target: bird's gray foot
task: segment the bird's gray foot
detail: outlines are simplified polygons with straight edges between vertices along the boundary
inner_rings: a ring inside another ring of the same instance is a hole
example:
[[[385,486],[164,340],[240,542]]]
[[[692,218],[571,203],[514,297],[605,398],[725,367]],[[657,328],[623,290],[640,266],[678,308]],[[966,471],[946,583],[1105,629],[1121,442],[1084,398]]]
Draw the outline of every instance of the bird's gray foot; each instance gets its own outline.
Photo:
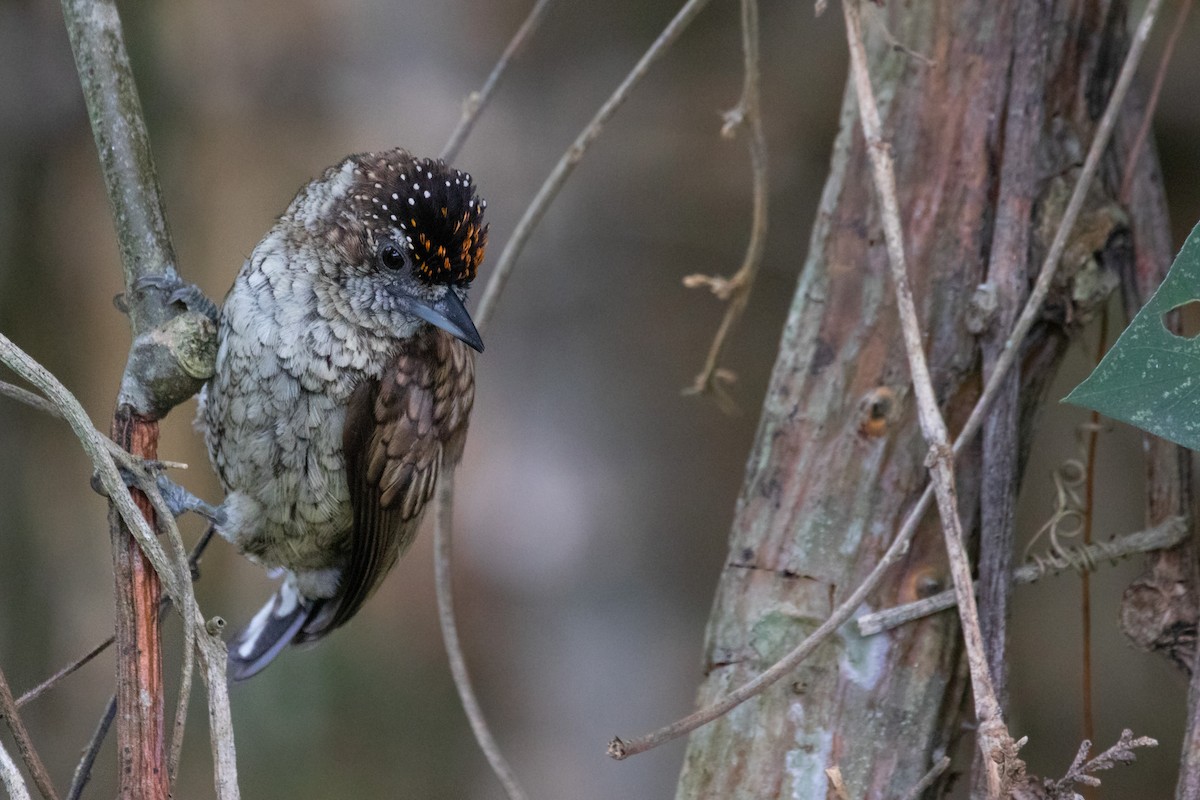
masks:
[[[154,275],[142,276],[135,281],[132,287],[135,292],[151,290],[167,293],[166,302],[170,304],[178,304],[185,310],[200,313],[216,323],[218,316],[217,305],[195,285],[183,281],[172,271],[164,275]]]
[[[215,506],[201,499],[173,481],[161,472],[155,472],[162,466],[155,467],[155,462],[146,462],[145,466],[150,468],[157,487],[173,517],[177,518],[188,512],[196,513],[204,518],[217,528],[221,528],[226,520],[226,514],[219,506]],[[125,485],[131,488],[142,488],[145,478],[134,474],[131,470],[124,467],[117,467]],[[109,496],[94,474],[90,484],[95,492],[104,496]]]
[[[170,479],[165,474],[159,473],[156,478],[157,486],[173,516],[177,518],[188,512],[196,513],[207,520],[218,529],[223,527],[225,520],[225,513],[219,506],[215,506],[201,499]]]

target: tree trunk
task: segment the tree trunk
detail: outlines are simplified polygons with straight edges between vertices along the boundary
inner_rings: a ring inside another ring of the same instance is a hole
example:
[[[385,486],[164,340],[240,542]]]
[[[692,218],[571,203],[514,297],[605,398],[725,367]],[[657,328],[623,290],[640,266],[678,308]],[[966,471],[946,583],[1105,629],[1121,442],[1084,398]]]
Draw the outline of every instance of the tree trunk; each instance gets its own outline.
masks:
[[[847,86],[838,135],[806,262],[785,328],[731,532],[730,554],[720,579],[707,635],[701,706],[754,677],[809,634],[874,565],[926,484],[926,448],[917,421],[853,88]],[[907,252],[935,386],[952,432],[963,424],[981,388],[983,342],[1000,340],[1012,310],[993,311],[994,290],[980,285],[994,279],[1012,296],[1012,267],[1026,277],[1040,264],[1124,55],[1126,38],[1123,2],[1040,3],[1044,26],[1037,47],[1018,28],[1019,0],[916,0],[878,10],[899,48],[869,24],[871,72],[896,165]],[[966,690],[957,617],[948,612],[866,639],[848,624],[788,678],[691,736],[677,798],[827,797],[826,767],[838,766],[852,798],[893,798],[918,781],[935,755],[953,749]],[[1025,346],[1016,435],[1007,442],[1017,468],[986,473],[989,480],[1015,482],[1027,452],[1033,414],[1070,339],[1117,282],[1114,270],[1128,264],[1128,218],[1113,201],[1121,170],[1117,163],[1098,179],[1062,261],[1064,276]],[[913,600],[950,585],[936,514],[928,514],[909,551],[864,611]],[[984,471],[978,445],[965,449],[958,461],[958,493],[966,530],[978,530]],[[1016,487],[1002,484],[985,493],[1005,503]],[[988,520],[1012,517],[1003,507],[983,513]],[[994,622],[1005,618],[1002,606],[983,610]],[[1034,84],[1009,85],[1013,76],[1037,76]]]

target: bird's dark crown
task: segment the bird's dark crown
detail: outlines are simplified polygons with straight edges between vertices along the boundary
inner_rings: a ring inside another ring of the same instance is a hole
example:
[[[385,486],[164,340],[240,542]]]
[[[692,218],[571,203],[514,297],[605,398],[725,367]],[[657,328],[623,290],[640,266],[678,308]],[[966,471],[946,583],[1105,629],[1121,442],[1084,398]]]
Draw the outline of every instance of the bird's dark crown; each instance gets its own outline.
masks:
[[[426,283],[464,285],[473,281],[484,256],[489,227],[482,221],[487,202],[476,196],[474,182],[469,174],[450,167],[440,160],[414,158],[406,150],[395,150],[352,156],[353,182],[347,196],[350,204],[349,226],[361,226],[359,239],[367,249],[366,256],[388,239],[407,250],[416,277]]]

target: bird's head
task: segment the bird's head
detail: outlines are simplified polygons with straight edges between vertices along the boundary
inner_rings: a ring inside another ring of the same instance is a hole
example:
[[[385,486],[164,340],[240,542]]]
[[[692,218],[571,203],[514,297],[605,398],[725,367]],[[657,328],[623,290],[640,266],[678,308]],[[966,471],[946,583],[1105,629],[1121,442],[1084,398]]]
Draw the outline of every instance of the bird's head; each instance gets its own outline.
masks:
[[[415,158],[402,149],[350,156],[303,189],[283,217],[299,223],[333,257],[322,259],[321,276],[332,284],[329,294],[340,315],[355,321],[385,322],[401,330],[421,320],[445,330],[480,352],[484,347],[464,304],[467,290],[483,260],[489,230],[483,219],[486,203],[476,195],[473,177],[438,160]]]

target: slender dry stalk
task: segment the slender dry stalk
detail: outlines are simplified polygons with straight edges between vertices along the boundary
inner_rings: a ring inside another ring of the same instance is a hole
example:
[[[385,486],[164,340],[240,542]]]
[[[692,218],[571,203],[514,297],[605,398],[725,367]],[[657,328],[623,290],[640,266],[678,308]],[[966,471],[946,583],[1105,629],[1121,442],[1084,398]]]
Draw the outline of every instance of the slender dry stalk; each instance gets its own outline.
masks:
[[[547,11],[555,0],[537,0],[527,17],[512,38],[488,76],[480,90],[471,93],[465,101],[462,116],[450,136],[439,157],[448,162],[454,160],[466,139],[472,131],[479,116],[486,107],[501,79],[509,66],[540,25]]]
[[[1128,207],[1132,194],[1133,181],[1136,174],[1137,163],[1148,135],[1163,84],[1178,40],[1192,6],[1194,0],[1181,0],[1176,17],[1163,50],[1139,128],[1130,149],[1118,196],[1120,203]]]
[[[526,795],[496,743],[474,692],[460,644],[453,608],[451,564],[451,542],[453,498],[453,473],[448,472],[440,476],[435,514],[435,575],[440,624],[455,685],[477,742],[510,800],[528,800]]]

